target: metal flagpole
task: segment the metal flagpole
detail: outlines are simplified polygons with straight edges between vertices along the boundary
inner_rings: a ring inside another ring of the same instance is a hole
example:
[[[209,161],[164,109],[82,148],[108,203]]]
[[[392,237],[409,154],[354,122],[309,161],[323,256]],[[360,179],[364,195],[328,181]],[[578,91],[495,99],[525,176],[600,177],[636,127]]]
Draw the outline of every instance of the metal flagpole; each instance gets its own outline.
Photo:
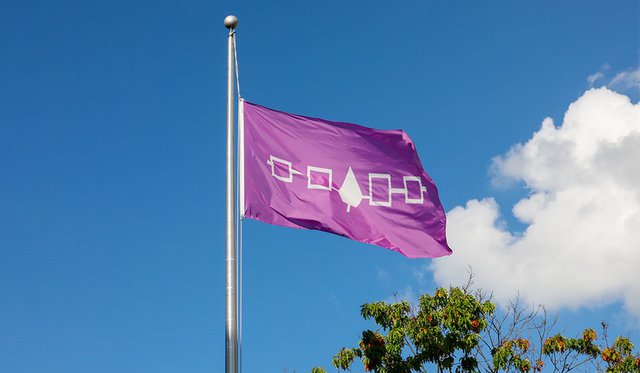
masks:
[[[234,126],[234,104],[235,100],[234,93],[234,47],[235,29],[239,20],[232,14],[224,18],[224,25],[229,29],[228,42],[228,76],[227,99],[227,139],[226,172],[227,181],[226,190],[226,310],[225,373],[238,373],[238,312],[237,275],[236,248],[236,212],[235,189],[235,165]]]

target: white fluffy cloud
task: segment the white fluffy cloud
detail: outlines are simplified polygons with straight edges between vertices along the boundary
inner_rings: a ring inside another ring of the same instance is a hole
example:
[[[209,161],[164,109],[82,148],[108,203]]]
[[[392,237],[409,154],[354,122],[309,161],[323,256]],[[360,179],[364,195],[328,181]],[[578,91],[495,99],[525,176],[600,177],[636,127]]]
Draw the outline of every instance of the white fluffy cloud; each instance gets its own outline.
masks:
[[[498,300],[505,300],[519,293],[522,298],[554,308],[604,304],[621,299],[629,311],[640,317],[640,104],[633,104],[628,97],[605,88],[590,89],[569,107],[561,125],[556,127],[551,119],[544,119],[540,129],[524,144],[515,145],[508,153],[492,160],[496,179],[522,181],[530,193],[512,208],[513,215],[527,227],[522,233],[510,232],[501,218],[499,206],[494,199],[473,200],[448,212],[448,238],[455,252],[452,256],[435,260],[431,265],[436,281],[442,284],[463,284],[471,265],[477,287],[493,291]]]

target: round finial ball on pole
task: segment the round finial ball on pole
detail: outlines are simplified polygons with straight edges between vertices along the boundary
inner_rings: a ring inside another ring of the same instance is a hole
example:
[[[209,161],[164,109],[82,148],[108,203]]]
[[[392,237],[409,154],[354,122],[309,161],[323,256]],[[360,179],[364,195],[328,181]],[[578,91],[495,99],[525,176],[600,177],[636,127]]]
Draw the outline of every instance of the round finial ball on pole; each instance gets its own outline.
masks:
[[[225,17],[224,22],[225,27],[229,29],[235,29],[235,28],[238,24],[238,19],[237,17],[233,15],[228,15],[230,16]]]

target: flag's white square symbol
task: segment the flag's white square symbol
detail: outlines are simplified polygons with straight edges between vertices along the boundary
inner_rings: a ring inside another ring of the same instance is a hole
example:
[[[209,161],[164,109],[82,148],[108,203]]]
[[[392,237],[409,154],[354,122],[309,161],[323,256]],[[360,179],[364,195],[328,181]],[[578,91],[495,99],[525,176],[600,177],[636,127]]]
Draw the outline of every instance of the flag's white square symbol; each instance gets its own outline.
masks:
[[[293,179],[292,167],[292,163],[290,162],[271,155],[269,161],[267,162],[271,167],[271,175],[275,178],[282,181],[286,182],[291,183]]]
[[[369,173],[369,204],[373,206],[391,206],[392,202],[391,179],[391,174]]]
[[[308,182],[307,187],[311,189],[331,190],[332,182],[332,170],[330,169],[311,166],[307,166],[307,178]]]
[[[423,204],[424,200],[423,192],[423,188],[420,177],[416,176],[404,176],[403,179],[405,194],[405,202],[408,204]]]

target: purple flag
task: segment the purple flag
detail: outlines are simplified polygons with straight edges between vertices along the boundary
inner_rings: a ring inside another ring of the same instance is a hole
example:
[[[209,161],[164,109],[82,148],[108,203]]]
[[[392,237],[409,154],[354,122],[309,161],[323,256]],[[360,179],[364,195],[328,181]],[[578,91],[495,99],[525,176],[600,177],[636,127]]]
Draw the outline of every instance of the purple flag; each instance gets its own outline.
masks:
[[[326,231],[355,240],[391,249],[411,258],[444,256],[453,253],[446,243],[445,226],[446,217],[433,181],[424,171],[413,143],[406,133],[400,130],[384,131],[347,123],[335,122],[276,111],[243,100],[240,104],[240,203],[243,216],[268,223],[289,227]]]

